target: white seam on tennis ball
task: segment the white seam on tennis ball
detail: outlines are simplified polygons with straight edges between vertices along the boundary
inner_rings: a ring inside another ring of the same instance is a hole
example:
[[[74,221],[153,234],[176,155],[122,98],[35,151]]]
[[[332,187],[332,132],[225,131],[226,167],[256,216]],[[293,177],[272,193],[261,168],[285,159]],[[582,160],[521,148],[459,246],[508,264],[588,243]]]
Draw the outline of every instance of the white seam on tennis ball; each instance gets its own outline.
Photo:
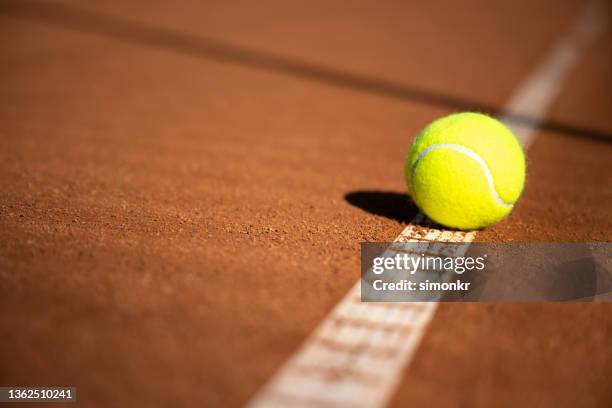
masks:
[[[439,149],[448,149],[457,151],[466,155],[476,161],[481,166],[488,184],[490,192],[497,203],[505,207],[512,207],[513,203],[507,203],[501,198],[495,188],[493,177],[487,165],[484,161],[478,154],[462,145],[454,144],[434,144],[429,146],[418,155],[417,158],[411,168],[410,178],[411,184],[411,191],[414,191],[414,174],[419,161],[432,151]]]

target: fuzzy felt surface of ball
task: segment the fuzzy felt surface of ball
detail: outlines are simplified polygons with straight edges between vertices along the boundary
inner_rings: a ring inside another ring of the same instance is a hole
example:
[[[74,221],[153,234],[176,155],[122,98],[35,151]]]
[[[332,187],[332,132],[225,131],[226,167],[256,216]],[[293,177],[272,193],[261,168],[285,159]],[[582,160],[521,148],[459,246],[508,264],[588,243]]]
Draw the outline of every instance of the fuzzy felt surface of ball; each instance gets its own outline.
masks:
[[[496,119],[480,113],[465,112],[454,114],[435,120],[424,128],[417,136],[411,146],[405,163],[405,172],[409,193],[420,210],[432,220],[444,226],[465,230],[479,229],[492,225],[503,218],[511,212],[523,189],[526,169],[524,152],[518,141],[510,129]]]

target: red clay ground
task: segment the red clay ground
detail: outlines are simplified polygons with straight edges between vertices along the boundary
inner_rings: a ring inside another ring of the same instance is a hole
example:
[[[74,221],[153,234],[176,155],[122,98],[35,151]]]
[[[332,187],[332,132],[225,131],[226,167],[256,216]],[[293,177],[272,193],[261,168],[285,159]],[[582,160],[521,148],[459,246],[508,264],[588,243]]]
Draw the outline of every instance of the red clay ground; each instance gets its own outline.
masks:
[[[466,102],[466,109],[482,105],[499,107],[579,11],[581,1],[531,3],[439,2],[408,6],[370,2],[288,4],[280,1],[245,5],[151,2],[65,2],[61,8],[51,3],[5,2],[0,5],[0,30],[5,46],[0,57],[0,135],[4,143],[0,153],[0,332],[2,336],[0,385],[76,385],[81,406],[242,406],[277,369],[359,277],[359,241],[389,241],[396,237],[416,210],[393,198],[377,205],[379,216],[349,204],[344,195],[362,191],[403,193],[402,162],[412,137],[427,121],[456,109],[437,97],[391,97],[382,89],[366,90],[313,77],[272,72],[244,58],[235,63],[213,59],[195,35],[339,70]],[[442,304],[391,405],[396,406],[604,406],[612,404],[609,382],[612,372],[612,306],[605,304]],[[569,134],[543,130],[529,152],[529,177],[524,195],[512,216],[478,237],[490,241],[610,241],[612,237],[612,142],[589,137],[589,131]],[[611,35],[608,30],[573,74],[549,116],[555,121],[607,135],[612,134]]]

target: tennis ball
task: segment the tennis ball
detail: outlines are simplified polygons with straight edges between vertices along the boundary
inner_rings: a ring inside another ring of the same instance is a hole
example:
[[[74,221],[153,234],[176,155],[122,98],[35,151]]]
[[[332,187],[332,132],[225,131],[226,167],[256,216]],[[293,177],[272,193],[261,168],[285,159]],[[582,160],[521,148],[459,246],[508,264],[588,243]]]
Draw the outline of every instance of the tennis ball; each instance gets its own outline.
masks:
[[[525,177],[525,159],[523,151],[515,136],[507,127],[497,120],[483,114],[467,112],[454,114],[438,119],[426,126],[417,136],[412,144],[406,161],[405,172],[409,193],[421,211],[434,221],[445,226],[465,230],[482,228],[491,225],[509,214],[523,189]]]

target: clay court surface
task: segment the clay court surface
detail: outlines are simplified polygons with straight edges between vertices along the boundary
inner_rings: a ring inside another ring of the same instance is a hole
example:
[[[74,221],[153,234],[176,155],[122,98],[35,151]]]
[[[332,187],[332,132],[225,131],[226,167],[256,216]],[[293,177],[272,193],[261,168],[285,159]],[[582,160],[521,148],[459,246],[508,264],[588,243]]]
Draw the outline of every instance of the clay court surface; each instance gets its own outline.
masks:
[[[80,405],[97,407],[242,406],[266,383],[359,278],[360,241],[392,241],[418,211],[404,194],[403,161],[414,134],[432,119],[462,109],[499,113],[508,97],[584,6],[583,1],[457,2],[443,0],[406,4],[399,2],[265,1],[253,2],[4,1],[0,3],[0,231],[0,385],[76,385]],[[441,304],[392,398],[392,407],[545,407],[612,406],[612,305],[608,303]],[[482,242],[603,242],[612,240],[612,34],[609,28],[590,46],[566,80],[528,152],[528,178],[524,194],[510,217],[476,236]]]

